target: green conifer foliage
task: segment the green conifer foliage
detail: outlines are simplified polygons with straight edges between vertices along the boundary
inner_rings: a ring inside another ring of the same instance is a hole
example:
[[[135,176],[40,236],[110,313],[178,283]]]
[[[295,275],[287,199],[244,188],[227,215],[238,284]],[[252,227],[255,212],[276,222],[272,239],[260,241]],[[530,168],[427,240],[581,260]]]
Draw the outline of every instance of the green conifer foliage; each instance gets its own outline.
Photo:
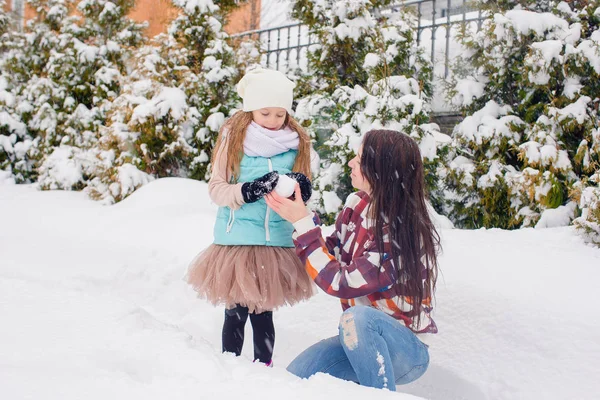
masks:
[[[68,0],[30,0],[30,4],[36,11],[35,18],[29,21],[23,33],[11,32],[10,46],[2,59],[4,73],[7,85],[14,97],[13,110],[27,126],[27,136],[32,139],[32,145],[27,147],[26,158],[35,161],[30,175],[37,178],[41,188],[52,189],[82,189],[90,178],[96,159],[93,149],[98,140],[100,127],[105,124],[108,111],[121,89],[120,78],[127,73],[124,66],[131,50],[143,42],[142,33],[143,25],[135,23],[125,16],[133,6],[133,1],[84,0],[76,4]]]
[[[597,172],[591,176],[586,184],[580,184],[576,185],[572,195],[578,202],[582,212],[581,216],[574,220],[574,225],[586,241],[600,247],[600,172]]]
[[[598,1],[547,2],[509,2],[487,2],[491,13],[480,32],[473,35],[465,31],[461,41],[468,50],[455,72],[450,99],[467,117],[455,129],[447,168],[444,173],[447,192],[446,212],[457,225],[465,227],[493,227],[512,228],[535,225],[539,227],[565,225],[576,216],[577,208],[572,193],[582,183],[595,185],[590,177],[596,170],[600,157],[598,135],[598,114],[596,100],[600,95],[598,81],[600,70],[600,42]]]
[[[7,25],[3,27],[8,30],[2,35],[2,54],[0,58],[1,89],[3,93],[0,103],[3,113],[1,144],[3,150],[0,154],[0,168],[8,171],[17,183],[30,182],[37,178],[37,169],[41,156],[40,147],[56,145],[53,139],[58,117],[55,105],[64,100],[64,90],[47,77],[46,67],[53,53],[60,45],[59,35],[64,25],[71,23],[72,19],[67,17],[69,3],[61,0],[40,1],[36,0],[29,3],[36,11],[36,17],[28,22],[23,33]]]
[[[4,71],[3,57],[14,45],[14,39],[10,36],[11,26],[11,19],[5,10],[6,4],[4,0],[0,0],[0,55],[0,99],[0,181],[7,180],[14,182],[27,182],[32,168],[32,164],[26,157],[28,148],[33,144],[32,139],[27,133],[26,126],[21,120],[19,115],[15,113],[15,97],[12,92],[12,84]]]
[[[179,15],[168,28],[168,32],[155,37],[148,45],[139,49],[132,58],[130,73],[123,85],[122,94],[115,100],[100,142],[99,163],[88,189],[93,197],[109,202],[119,201],[131,193],[138,187],[156,178],[172,176],[188,177],[208,181],[212,150],[223,122],[240,103],[234,85],[247,66],[258,60],[258,52],[248,43],[240,43],[239,48],[233,49],[228,42],[228,36],[223,30],[222,22],[235,4],[229,1],[223,2],[204,0],[178,0],[173,3],[179,8]]]
[[[432,70],[416,43],[416,16],[405,9],[388,13],[385,9],[391,1],[351,1],[327,2],[308,0],[295,1],[293,16],[309,26],[319,40],[309,51],[309,73],[298,83],[304,98],[299,101],[296,116],[310,130],[316,141],[322,164],[314,183],[316,200],[322,214],[331,220],[342,205],[342,200],[353,190],[350,183],[348,161],[353,158],[366,131],[379,128],[394,129],[410,135],[419,142],[426,167],[428,184],[434,205],[441,204],[436,187],[441,149],[448,138],[439,132],[437,126],[429,123]]]

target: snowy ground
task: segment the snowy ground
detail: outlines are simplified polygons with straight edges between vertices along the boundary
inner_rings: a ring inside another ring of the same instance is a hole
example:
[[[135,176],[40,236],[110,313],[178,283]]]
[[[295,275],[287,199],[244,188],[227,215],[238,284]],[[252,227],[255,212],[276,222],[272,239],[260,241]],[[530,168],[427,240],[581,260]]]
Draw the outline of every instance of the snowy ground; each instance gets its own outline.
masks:
[[[158,180],[146,186],[118,205],[107,207],[86,199],[82,193],[40,192],[26,186],[0,185],[0,391],[2,399],[213,399],[362,399],[375,396],[379,399],[407,399],[415,397],[366,388],[320,374],[305,382],[286,373],[285,366],[303,349],[317,340],[335,334],[340,310],[336,299],[320,294],[306,303],[275,312],[277,336],[273,369],[251,363],[251,342],[247,340],[243,358],[219,354],[222,310],[197,299],[181,279],[191,258],[211,241],[215,206],[210,204],[204,183],[175,178]],[[587,246],[568,228],[539,230],[528,229],[512,232],[497,230],[443,230],[444,246],[435,317],[440,329],[431,349],[432,365],[423,378],[398,390],[427,399],[596,399],[600,390],[600,321],[598,283],[600,276],[600,250]]]

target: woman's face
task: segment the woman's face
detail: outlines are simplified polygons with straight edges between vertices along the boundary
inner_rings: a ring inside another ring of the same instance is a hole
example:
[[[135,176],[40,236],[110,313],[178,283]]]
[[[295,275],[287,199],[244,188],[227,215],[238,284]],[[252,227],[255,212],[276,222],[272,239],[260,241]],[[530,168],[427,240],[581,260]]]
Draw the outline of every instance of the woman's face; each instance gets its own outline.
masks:
[[[361,145],[360,149],[355,157],[349,161],[348,165],[352,169],[351,176],[352,185],[357,189],[369,193],[371,188],[368,182],[361,172],[360,163],[361,157],[362,159],[363,146]]]
[[[277,130],[281,129],[285,121],[287,114],[286,108],[274,107],[266,107],[268,108],[263,108],[253,111],[252,112],[253,119],[256,123],[264,128],[271,130]]]

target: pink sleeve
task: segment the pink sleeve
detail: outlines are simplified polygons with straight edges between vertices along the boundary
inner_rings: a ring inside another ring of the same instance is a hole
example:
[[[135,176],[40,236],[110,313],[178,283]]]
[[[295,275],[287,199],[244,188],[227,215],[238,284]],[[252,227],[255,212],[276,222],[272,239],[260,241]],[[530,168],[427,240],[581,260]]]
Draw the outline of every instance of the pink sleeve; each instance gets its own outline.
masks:
[[[228,144],[225,137],[215,157],[215,162],[212,167],[211,177],[208,184],[208,189],[209,195],[212,201],[219,206],[226,206],[235,210],[240,208],[245,203],[241,191],[242,183],[233,184],[229,183],[229,175],[226,167],[227,163],[227,152]]]

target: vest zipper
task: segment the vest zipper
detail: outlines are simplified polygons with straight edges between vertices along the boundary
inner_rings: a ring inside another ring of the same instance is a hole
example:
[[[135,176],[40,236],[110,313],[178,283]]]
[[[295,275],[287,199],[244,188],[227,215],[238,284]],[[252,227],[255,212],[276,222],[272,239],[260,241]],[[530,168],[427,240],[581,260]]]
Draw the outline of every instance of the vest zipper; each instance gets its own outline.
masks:
[[[234,222],[235,220],[234,212],[233,209],[230,209],[230,214],[226,229],[226,233],[230,233],[231,230]]]
[[[265,219],[266,242],[270,242],[270,236],[269,225],[268,227],[269,221],[270,209],[268,205],[267,204]],[[268,158],[269,172],[272,172],[273,170],[272,162],[270,158]]]

